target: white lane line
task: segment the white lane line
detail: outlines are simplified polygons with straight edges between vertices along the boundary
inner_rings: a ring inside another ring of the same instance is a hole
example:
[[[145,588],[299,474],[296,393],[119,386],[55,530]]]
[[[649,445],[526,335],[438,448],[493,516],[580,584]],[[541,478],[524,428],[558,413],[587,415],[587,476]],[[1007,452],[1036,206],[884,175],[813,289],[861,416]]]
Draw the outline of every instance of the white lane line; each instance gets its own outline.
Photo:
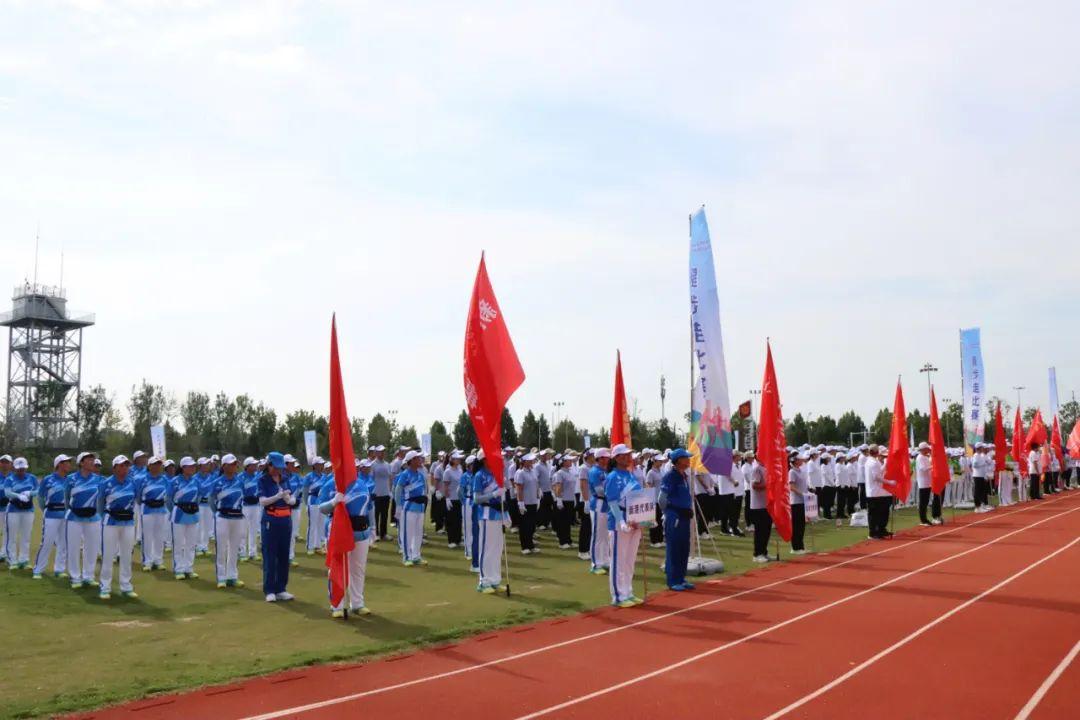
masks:
[[[1032,712],[1050,689],[1055,682],[1063,673],[1080,652],[1080,640],[1072,647],[1072,649],[1046,679],[1016,716],[1014,720],[1027,720],[1030,716]]]
[[[938,538],[1003,517],[1022,513],[1064,500],[1069,496],[1050,499],[1041,503],[1028,503],[1014,510],[994,514],[979,520],[952,526],[941,532],[928,535],[897,545],[891,545],[872,553],[861,555],[794,576],[744,590],[736,593],[630,623],[499,658],[378,688],[254,716],[245,717],[241,720],[273,720],[316,710],[380,694],[462,674],[521,659],[663,620],[672,617],[807,578],[857,562],[866,560],[930,540]]]
[[[845,597],[832,601],[827,604],[762,629],[756,632],[694,655],[672,664],[564,702],[518,717],[517,720],[528,720],[576,705],[667,673],[780,629],[903,580],[958,558],[965,556],[1049,521],[1076,511],[1080,508],[1073,508],[997,537],[989,541],[931,563]]]
[[[1080,540],[1078,537],[1062,547],[1043,557],[990,588],[957,606],[871,657],[824,686],[768,716],[764,720],[777,720],[843,683],[885,657],[954,615],[967,608],[1077,544]],[[1032,709],[1056,677],[1052,675],[1028,705]],[[1071,660],[1071,656],[1055,671],[1058,675]],[[1073,658],[1080,647],[1079,641],[1071,653]],[[1018,718],[1028,716],[1023,710]]]

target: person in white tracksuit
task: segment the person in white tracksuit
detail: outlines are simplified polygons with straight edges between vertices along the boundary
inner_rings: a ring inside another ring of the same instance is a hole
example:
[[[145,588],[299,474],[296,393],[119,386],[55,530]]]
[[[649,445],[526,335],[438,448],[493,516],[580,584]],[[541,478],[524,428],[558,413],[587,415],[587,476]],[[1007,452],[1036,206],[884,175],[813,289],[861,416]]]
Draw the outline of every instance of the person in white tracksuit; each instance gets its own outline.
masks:
[[[127,457],[119,455],[112,459],[113,475],[103,481],[97,503],[97,511],[104,517],[102,529],[103,559],[101,570],[99,599],[110,600],[113,575],[113,564],[110,560],[114,557],[118,557],[119,585],[122,596],[128,598],[137,598],[132,583],[132,557],[135,541],[135,521],[136,489],[134,481],[129,477],[131,465]]]
[[[66,501],[68,478],[71,468],[71,457],[65,454],[59,454],[53,461],[54,472],[43,479],[38,487],[38,501],[43,513],[43,523],[42,540],[35,557],[33,572],[33,579],[40,580],[48,563],[50,553],[55,549],[53,576],[60,578],[67,577],[66,516],[67,508]]]
[[[364,616],[372,612],[367,608],[364,594],[368,553],[374,537],[375,519],[373,495],[374,485],[370,472],[374,460],[364,459],[359,462],[359,474],[345,489],[345,493],[335,492],[329,501],[316,506],[322,516],[332,517],[336,505],[344,503],[351,528],[355,545],[347,555],[348,577],[347,589],[336,606],[331,606],[331,617],[344,618],[346,601],[350,612]]]
[[[35,515],[33,501],[38,489],[38,482],[36,477],[28,472],[28,461],[23,457],[16,457],[13,462],[13,473],[9,476],[3,493],[8,501],[5,538],[6,552],[10,570],[25,569],[29,566],[30,539]]]
[[[195,473],[196,463],[189,455],[180,460],[181,475],[176,477],[170,491],[172,519],[173,571],[176,580],[185,580],[199,578],[194,569],[194,563],[199,535],[200,508],[199,501],[202,491],[199,478]]]
[[[238,565],[240,552],[245,546],[247,528],[243,513],[244,480],[237,472],[238,459],[232,454],[226,454],[220,460],[220,474],[210,494],[210,502],[214,512],[215,555],[216,585],[219,590],[229,587],[243,587],[244,583],[238,579]]]
[[[102,538],[101,519],[98,513],[98,500],[102,479],[94,470],[96,457],[91,452],[82,452],[77,457],[76,463],[78,470],[70,479],[67,492],[66,539],[68,555],[67,565],[71,580],[71,589],[96,587],[95,574]]]
[[[478,548],[480,575],[477,590],[485,594],[493,594],[506,588],[502,581],[502,566],[504,550],[504,525],[507,518],[503,504],[505,493],[485,464],[485,453],[481,451],[477,454],[475,469],[473,476],[473,500],[476,505],[479,518],[478,533]]]

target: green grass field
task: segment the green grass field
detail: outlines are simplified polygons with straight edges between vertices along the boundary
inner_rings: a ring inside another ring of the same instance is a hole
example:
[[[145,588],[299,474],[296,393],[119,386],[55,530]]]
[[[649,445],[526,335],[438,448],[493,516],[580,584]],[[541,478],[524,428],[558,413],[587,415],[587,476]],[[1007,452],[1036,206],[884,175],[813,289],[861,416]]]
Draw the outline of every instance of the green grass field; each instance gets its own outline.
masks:
[[[3,645],[3,692],[0,698],[0,717],[35,717],[90,708],[156,693],[201,686],[303,665],[373,656],[536,619],[582,611],[609,603],[606,577],[590,575],[575,550],[559,551],[552,534],[539,533],[540,556],[521,557],[516,535],[508,535],[512,597],[480,595],[460,550],[447,550],[444,537],[431,535],[423,553],[431,564],[423,568],[403,568],[393,542],[376,544],[369,558],[366,598],[373,615],[344,622],[329,618],[326,596],[326,576],[322,556],[307,557],[298,542],[300,568],[293,568],[289,588],[298,597],[295,602],[272,605],[263,602],[259,564],[242,564],[243,589],[216,590],[212,557],[196,559],[199,580],[178,582],[168,572],[142,573],[136,563],[134,581],[139,599],[100,601],[94,590],[71,591],[66,581],[50,577],[33,582],[30,571],[0,570],[0,635]],[[722,558],[730,575],[751,569],[751,540],[716,536],[716,554],[708,540],[703,543],[704,555]],[[865,528],[837,527],[821,522],[808,534],[807,547],[823,552],[865,540]],[[659,566],[663,550],[649,550],[649,591],[663,588]],[[917,521],[913,509],[896,512],[895,528],[909,527]],[[31,560],[41,531],[36,525],[31,548]]]

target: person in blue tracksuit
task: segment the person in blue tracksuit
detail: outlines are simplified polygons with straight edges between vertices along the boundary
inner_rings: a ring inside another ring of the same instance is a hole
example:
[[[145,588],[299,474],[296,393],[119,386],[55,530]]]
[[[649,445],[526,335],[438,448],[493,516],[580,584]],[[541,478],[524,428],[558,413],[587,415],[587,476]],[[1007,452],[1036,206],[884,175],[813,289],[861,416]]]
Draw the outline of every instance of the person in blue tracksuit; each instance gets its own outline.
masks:
[[[626,521],[626,496],[630,493],[641,490],[642,486],[632,471],[632,451],[626,445],[620,444],[611,449],[611,455],[616,468],[608,473],[604,487],[604,495],[608,504],[607,526],[611,543],[611,558],[610,587],[613,605],[624,608],[642,603],[633,594],[633,577],[637,552],[641,537],[641,528]]]
[[[237,568],[240,554],[246,539],[246,524],[243,516],[244,488],[244,479],[237,471],[238,459],[232,454],[226,454],[220,460],[220,471],[210,496],[211,505],[214,511],[215,533],[215,564],[217,588],[222,589],[228,587],[243,587],[244,583],[239,580]]]
[[[25,569],[29,566],[30,540],[34,518],[33,499],[38,490],[38,479],[28,471],[28,461],[23,457],[16,457],[13,462],[13,472],[7,479],[4,489],[0,493],[5,495],[9,503],[5,519],[5,546],[10,570]]]
[[[408,567],[420,565],[427,565],[427,561],[420,556],[423,536],[423,524],[428,497],[426,489],[426,480],[420,470],[423,459],[422,452],[411,450],[405,456],[404,462],[405,468],[395,480],[395,500],[402,513],[402,521],[400,525],[401,543],[404,565]]]
[[[333,471],[325,474],[316,499],[317,506],[321,506],[332,499],[336,492],[336,488]],[[323,536],[329,538],[329,533],[330,517],[322,515]],[[376,537],[373,542],[377,541]]]
[[[303,479],[303,490],[304,508],[307,514],[306,551],[308,555],[325,552],[326,537],[323,532],[324,525],[322,521],[323,517],[318,502],[318,497],[325,479],[324,471],[325,461],[320,457],[314,457],[312,464],[312,470]]]
[[[260,525],[262,541],[263,565],[263,591],[267,602],[292,600],[294,596],[287,591],[290,564],[289,553],[293,538],[292,513],[299,500],[286,485],[285,468],[285,456],[278,452],[270,452],[267,457],[267,465],[259,480],[260,505],[264,508]]]
[[[59,454],[53,461],[54,472],[44,478],[39,485],[38,494],[38,503],[43,513],[42,541],[35,557],[33,576],[34,580],[40,580],[48,563],[50,553],[55,547],[54,577],[63,578],[67,577],[66,515],[67,511],[66,497],[72,458],[65,454]]]
[[[111,596],[113,565],[110,558],[119,557],[119,585],[122,596],[128,598],[138,598],[132,585],[132,557],[135,540],[135,525],[136,487],[130,475],[130,461],[122,454],[112,459],[113,475],[103,481],[98,498],[97,510],[104,518],[102,530],[103,560],[101,570],[100,599],[109,600]]]
[[[78,469],[70,479],[67,490],[66,504],[68,508],[66,518],[67,567],[70,574],[72,590],[84,587],[97,587],[94,577],[101,544],[101,520],[96,507],[102,479],[94,470],[96,458],[93,453],[83,452],[77,456],[76,464]]]
[[[198,579],[194,566],[200,529],[200,500],[203,488],[200,478],[196,473],[196,463],[189,455],[180,459],[181,474],[175,478],[170,489],[169,497],[172,510],[172,526],[171,531],[173,572],[176,580]]]
[[[687,474],[690,464],[690,453],[680,448],[671,452],[668,457],[673,466],[661,479],[658,506],[662,509],[666,547],[665,571],[668,588],[677,591],[693,590],[694,585],[686,580],[686,573],[690,549],[690,534],[692,521],[692,499],[687,481]]]
[[[595,463],[588,473],[587,479],[589,490],[589,508],[591,533],[590,554],[591,565],[590,573],[602,575],[608,573],[610,565],[610,537],[606,530],[609,505],[605,495],[605,487],[611,455],[607,448],[596,448],[592,453]]]
[[[481,450],[477,455],[474,465],[473,484],[473,500],[477,508],[479,518],[478,539],[476,555],[479,566],[479,579],[477,590],[485,594],[493,594],[506,588],[502,581],[502,565],[504,550],[504,522],[508,519],[505,506],[505,493],[484,463],[485,453]]]
[[[302,517],[304,513],[303,502],[304,489],[305,485],[299,462],[294,456],[287,454],[283,456],[286,464],[285,473],[285,484],[298,502],[291,519],[292,525],[292,538],[290,542],[289,557],[291,567],[298,567],[295,557],[295,541],[300,539],[300,530]]]
[[[199,510],[198,516],[199,520],[196,549],[196,554],[200,556],[209,554],[209,544],[213,537],[214,524],[213,513],[208,500],[216,482],[211,458],[199,457],[197,464],[197,472],[195,476],[199,485],[199,496],[198,500]]]
[[[243,484],[244,491],[243,500],[243,513],[245,521],[245,542],[241,550],[239,559],[242,563],[251,560],[261,560],[257,543],[261,512],[259,501],[257,475],[257,461],[252,457],[246,457],[243,463],[243,470],[240,474]]]
[[[337,618],[343,617],[346,600],[350,612],[363,615],[370,614],[370,610],[366,605],[364,593],[368,552],[373,539],[375,527],[375,517],[373,496],[374,484],[371,474],[372,461],[365,459],[360,461],[357,478],[345,488],[344,494],[335,490],[330,500],[317,506],[323,515],[332,516],[335,508],[338,504],[344,503],[347,511],[355,546],[347,555],[348,575],[347,591],[336,606],[331,606],[331,616]]]
[[[141,552],[142,568],[144,572],[161,569],[164,565],[163,557],[166,538],[170,537],[168,499],[172,482],[164,472],[163,459],[155,456],[150,458],[146,473],[141,480],[135,484],[136,494],[136,509],[141,508],[142,517],[141,528]]]
[[[129,474],[134,486],[136,494],[135,515],[135,532],[136,544],[141,544],[142,532],[142,512],[143,508],[139,499],[139,492],[143,481],[146,477],[148,473],[148,469],[149,455],[141,450],[136,450],[131,457],[132,464],[131,469]]]
[[[461,504],[463,524],[463,539],[464,555],[470,562],[470,569],[478,572],[478,567],[473,561],[475,540],[474,530],[476,521],[473,510],[473,466],[476,457],[470,454],[465,460],[463,467],[464,471],[460,479],[458,500]]]

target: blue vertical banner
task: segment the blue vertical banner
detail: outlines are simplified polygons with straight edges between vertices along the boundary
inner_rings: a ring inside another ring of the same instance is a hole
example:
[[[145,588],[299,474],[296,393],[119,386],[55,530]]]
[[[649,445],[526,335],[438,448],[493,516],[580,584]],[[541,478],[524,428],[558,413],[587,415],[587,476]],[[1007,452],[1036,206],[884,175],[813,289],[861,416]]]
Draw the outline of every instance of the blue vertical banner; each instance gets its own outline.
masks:
[[[733,437],[731,425],[731,415],[721,328],[717,287],[711,242],[703,207],[691,216],[689,270],[690,304],[693,357],[697,375],[692,394],[691,427],[688,447],[694,455],[695,467],[717,475],[730,475],[733,456]]]
[[[986,418],[982,404],[985,396],[985,380],[979,327],[960,330],[961,362],[964,421],[964,433],[965,449],[971,455],[974,443],[983,441]]]
[[[1060,407],[1056,374],[1056,366],[1049,368],[1049,377],[1050,409],[1052,417],[1058,417]]]

